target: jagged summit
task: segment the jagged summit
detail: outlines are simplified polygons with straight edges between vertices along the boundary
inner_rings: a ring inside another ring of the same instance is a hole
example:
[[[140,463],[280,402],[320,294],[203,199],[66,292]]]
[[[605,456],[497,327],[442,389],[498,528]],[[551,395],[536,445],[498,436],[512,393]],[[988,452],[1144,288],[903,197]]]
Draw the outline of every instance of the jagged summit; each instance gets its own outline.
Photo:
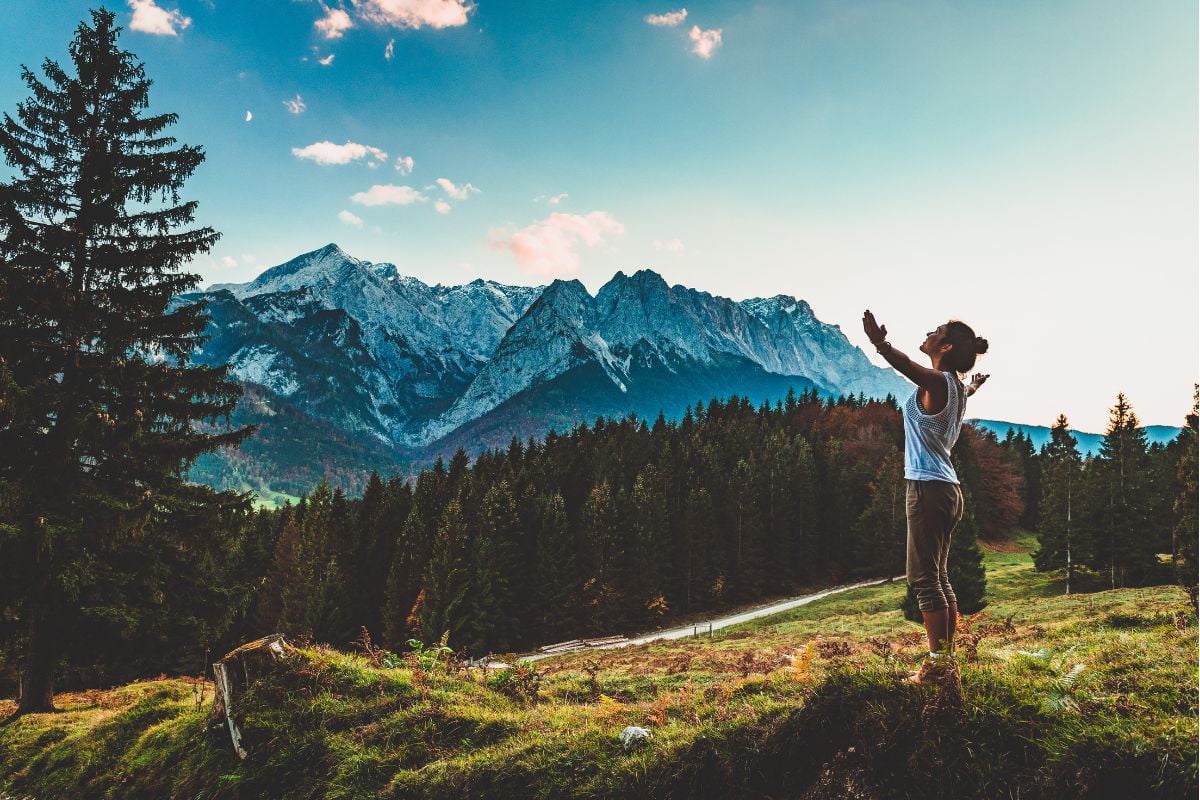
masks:
[[[784,294],[737,301],[678,284],[671,287],[655,269],[617,270],[593,297],[577,278],[557,278],[542,286],[507,285],[480,277],[458,285],[428,284],[391,264],[357,259],[332,242],[269,269],[250,282],[208,287],[219,294],[221,314],[206,331],[205,363],[230,365],[236,378],[262,386],[322,422],[393,445],[423,448],[452,435],[469,437],[477,424],[497,435],[515,425],[535,430],[546,414],[586,419],[621,408],[651,414],[668,405],[744,391],[785,393],[788,385],[816,386],[830,392],[861,392],[877,397],[900,393],[905,384],[893,371],[877,367],[834,326],[819,321],[806,301]],[[530,394],[552,398],[544,412],[514,411]]]
[[[791,295],[781,293],[770,297],[753,297],[740,302],[745,306],[754,308],[763,311],[777,311],[789,315],[798,314],[810,318],[814,317],[813,310],[807,301],[795,297]]]

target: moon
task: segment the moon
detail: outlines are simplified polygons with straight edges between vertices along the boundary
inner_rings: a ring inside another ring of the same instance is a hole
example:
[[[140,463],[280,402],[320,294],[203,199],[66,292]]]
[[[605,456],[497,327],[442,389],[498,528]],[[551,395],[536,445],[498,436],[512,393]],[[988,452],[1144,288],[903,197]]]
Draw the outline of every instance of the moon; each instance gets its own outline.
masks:
[[[248,110],[246,112],[245,121],[247,122],[251,121],[253,117],[252,113]]]

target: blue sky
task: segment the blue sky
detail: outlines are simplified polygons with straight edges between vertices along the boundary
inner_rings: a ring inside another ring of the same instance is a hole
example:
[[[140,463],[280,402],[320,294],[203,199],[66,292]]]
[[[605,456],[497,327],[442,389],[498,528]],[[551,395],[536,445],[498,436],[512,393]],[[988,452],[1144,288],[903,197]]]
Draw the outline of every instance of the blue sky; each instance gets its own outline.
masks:
[[[1188,409],[1200,359],[1197,325],[1197,10],[1194,2],[714,2],[694,3],[411,0],[109,0],[125,30],[120,41],[146,63],[154,109],[181,115],[173,134],[208,154],[184,191],[224,238],[194,266],[206,283],[244,280],[297,254],[334,240],[358,257],[389,262],[429,283],[462,283],[477,277],[528,285],[578,277],[593,293],[618,270],[655,269],[669,281],[737,299],[782,293],[801,297],[863,347],[862,309],[871,308],[897,347],[915,357],[924,333],[950,317],[964,319],[992,344],[977,366],[993,378],[971,402],[969,415],[1049,425],[1061,411],[1080,429],[1102,431],[1117,391],[1125,391],[1144,423],[1178,425]],[[49,56],[63,63],[74,28],[94,3],[6,0],[0,23],[0,110],[11,112],[28,93],[18,71]]]

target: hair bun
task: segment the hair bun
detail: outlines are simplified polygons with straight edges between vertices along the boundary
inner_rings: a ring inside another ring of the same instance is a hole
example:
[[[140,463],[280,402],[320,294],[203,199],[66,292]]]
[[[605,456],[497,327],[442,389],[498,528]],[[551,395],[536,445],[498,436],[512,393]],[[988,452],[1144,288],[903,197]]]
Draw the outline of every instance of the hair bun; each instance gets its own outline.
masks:
[[[975,342],[975,349],[977,354],[985,354],[988,349],[988,343],[986,339],[982,337],[976,337]]]

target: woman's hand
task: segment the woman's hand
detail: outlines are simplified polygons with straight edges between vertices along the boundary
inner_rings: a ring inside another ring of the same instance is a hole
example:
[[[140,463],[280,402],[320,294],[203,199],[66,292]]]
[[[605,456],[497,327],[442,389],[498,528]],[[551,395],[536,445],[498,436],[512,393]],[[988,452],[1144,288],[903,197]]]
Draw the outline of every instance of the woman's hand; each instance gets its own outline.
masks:
[[[976,373],[972,376],[971,383],[977,388],[983,385],[986,380],[990,377],[990,374]]]
[[[886,326],[881,326],[877,324],[872,312],[865,310],[863,318],[863,324],[865,332],[872,344],[876,344],[887,337]]]

